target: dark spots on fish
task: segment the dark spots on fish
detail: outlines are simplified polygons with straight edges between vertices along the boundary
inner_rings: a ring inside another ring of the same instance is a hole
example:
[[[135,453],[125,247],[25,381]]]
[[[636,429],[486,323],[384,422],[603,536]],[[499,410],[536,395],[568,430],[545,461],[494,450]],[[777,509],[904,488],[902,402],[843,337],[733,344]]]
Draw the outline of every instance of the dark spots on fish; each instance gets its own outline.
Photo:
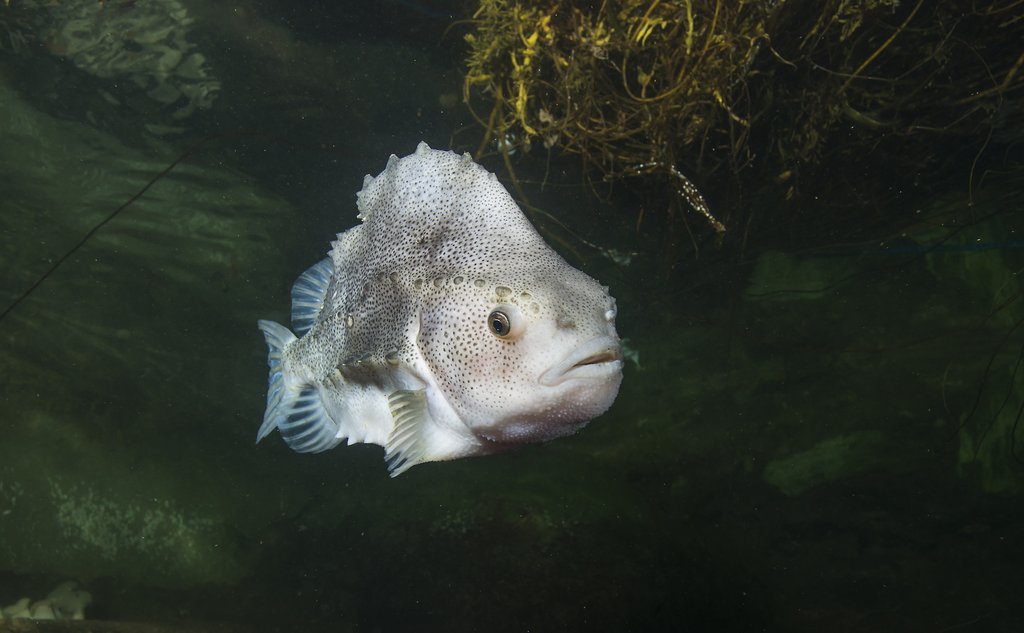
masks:
[[[337,238],[331,254],[335,267],[316,350],[330,363],[322,375],[328,376],[339,359],[344,359],[345,377],[424,359],[442,391],[454,399],[488,403],[483,407],[497,415],[504,400],[524,389],[522,350],[529,347],[517,340],[512,321],[492,318],[499,304],[519,308],[515,314],[526,321],[553,318],[558,310],[566,315],[563,321],[581,320],[577,311],[591,302],[596,282],[572,268],[544,243],[503,187],[475,162],[448,153],[427,151],[405,159],[393,160],[379,177],[366,179],[357,200],[363,223]],[[405,340],[411,331],[417,339]]]

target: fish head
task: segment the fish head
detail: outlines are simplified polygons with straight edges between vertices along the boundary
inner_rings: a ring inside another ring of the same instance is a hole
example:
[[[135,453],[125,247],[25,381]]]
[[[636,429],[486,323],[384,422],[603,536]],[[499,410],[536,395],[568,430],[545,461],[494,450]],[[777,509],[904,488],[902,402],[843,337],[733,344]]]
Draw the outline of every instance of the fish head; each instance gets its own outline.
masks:
[[[455,275],[446,280],[447,291],[424,303],[416,341],[435,384],[466,427],[480,439],[499,445],[544,441],[573,433],[609,408],[616,397],[622,378],[622,357],[620,341],[615,330],[616,302],[598,282],[558,258],[560,265],[507,271],[503,275],[471,277]]]

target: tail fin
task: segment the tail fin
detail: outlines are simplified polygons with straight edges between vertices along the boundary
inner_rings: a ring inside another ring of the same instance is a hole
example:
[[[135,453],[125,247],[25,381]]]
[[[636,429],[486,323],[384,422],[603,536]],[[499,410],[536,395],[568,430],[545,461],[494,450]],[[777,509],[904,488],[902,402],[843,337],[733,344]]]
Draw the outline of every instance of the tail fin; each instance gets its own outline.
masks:
[[[257,435],[257,443],[277,428],[286,442],[296,452],[321,452],[334,447],[342,440],[337,437],[338,427],[325,410],[319,389],[315,386],[303,383],[287,372],[282,355],[285,346],[296,340],[295,335],[282,325],[271,321],[259,320],[258,325],[265,337],[268,347],[269,380],[266,411]]]

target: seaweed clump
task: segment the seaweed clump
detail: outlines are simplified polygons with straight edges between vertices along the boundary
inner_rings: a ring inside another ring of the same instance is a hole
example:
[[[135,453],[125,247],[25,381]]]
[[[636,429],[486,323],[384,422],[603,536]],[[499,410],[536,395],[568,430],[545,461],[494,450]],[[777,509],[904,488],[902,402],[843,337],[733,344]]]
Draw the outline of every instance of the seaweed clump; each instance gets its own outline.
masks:
[[[800,173],[833,160],[843,160],[895,139],[906,151],[906,143],[1019,129],[1020,105],[1009,106],[1005,96],[1022,88],[1021,20],[1014,0],[982,6],[888,0],[832,0],[822,3],[788,3],[783,0],[601,0],[480,0],[469,32],[464,97],[484,131],[477,155],[493,145],[506,157],[510,150],[528,151],[535,145],[577,154],[607,181],[651,175],[670,185],[676,199],[701,212],[717,232],[741,218],[713,216],[685,172],[699,181],[720,170],[737,175],[751,168],[782,186],[786,199],[800,194]],[[939,159],[941,153],[933,147],[916,147],[916,164]],[[829,142],[840,126],[852,126],[859,134],[843,136],[842,144]]]

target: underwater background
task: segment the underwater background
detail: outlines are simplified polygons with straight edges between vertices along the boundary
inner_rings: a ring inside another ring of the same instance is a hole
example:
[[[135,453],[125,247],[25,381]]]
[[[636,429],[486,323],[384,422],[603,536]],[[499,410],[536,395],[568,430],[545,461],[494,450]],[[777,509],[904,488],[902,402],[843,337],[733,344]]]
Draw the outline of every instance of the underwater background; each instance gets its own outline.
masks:
[[[464,32],[473,7],[454,2],[393,0],[360,3],[168,0],[12,1],[0,7],[0,350],[0,609],[73,580],[92,595],[86,618],[177,631],[1024,631],[1024,370],[1024,177],[1019,90],[1008,92],[999,130],[938,139],[943,168],[913,170],[915,146],[890,170],[887,155],[868,151],[819,171],[796,203],[770,182],[737,190],[726,174],[700,179],[705,198],[719,217],[750,217],[718,235],[695,214],[686,226],[640,222],[653,193],[591,178],[576,157],[554,151],[486,152],[479,160],[517,196],[529,195],[528,216],[566,260],[611,287],[628,353],[623,384],[613,408],[576,435],[503,455],[421,465],[391,480],[377,446],[357,445],[314,455],[293,454],[276,436],[254,445],[266,401],[266,349],[256,319],[287,321],[291,282],[325,254],[334,235],[356,224],[355,194],[365,176],[425,141],[434,148],[473,152],[484,133],[463,104]]]

